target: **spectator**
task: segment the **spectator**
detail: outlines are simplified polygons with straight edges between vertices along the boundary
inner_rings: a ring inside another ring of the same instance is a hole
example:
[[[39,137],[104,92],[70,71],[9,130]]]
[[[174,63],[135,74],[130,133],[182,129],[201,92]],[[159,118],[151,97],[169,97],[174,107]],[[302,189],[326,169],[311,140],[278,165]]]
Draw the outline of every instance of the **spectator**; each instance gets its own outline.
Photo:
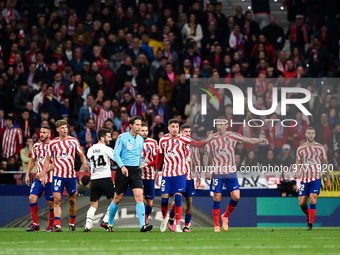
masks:
[[[242,161],[241,165],[245,167],[246,171],[245,171],[246,173],[255,172],[259,172],[260,170],[260,165],[255,158],[255,154],[254,151],[250,150],[247,155],[246,158]]]
[[[169,40],[168,39],[163,42],[164,54],[164,56],[166,56],[168,60],[172,65],[175,71],[179,69],[179,58],[176,52],[171,50],[171,44]]]
[[[291,53],[294,47],[298,47],[299,49],[299,53],[300,51],[303,56],[305,53],[305,47],[306,43],[308,48],[309,46],[310,39],[307,27],[303,22],[303,18],[302,15],[296,15],[295,22],[295,23],[291,25],[287,32],[286,36],[290,41],[290,45]]]
[[[30,97],[30,93],[28,90],[28,85],[24,83],[22,84],[21,84],[19,89],[15,96],[14,101],[14,110],[18,112],[22,112],[26,107],[26,105]]]
[[[44,82],[43,82],[41,86],[41,90],[38,94],[34,96],[33,101],[33,111],[36,113],[40,112],[39,111],[39,107],[42,106],[45,97],[46,97],[47,93],[47,89],[48,83]]]
[[[54,122],[62,118],[61,117],[60,111],[61,105],[57,98],[55,97],[54,96],[54,88],[52,85],[48,85],[47,88],[46,97],[44,98],[42,106],[40,108],[39,112],[41,112],[43,108],[44,109],[48,110],[50,116],[50,120]]]
[[[315,130],[316,134],[315,141],[322,144],[327,144],[330,148],[331,144],[331,140],[332,130],[331,126],[329,122],[329,117],[327,113],[322,113],[321,115],[320,122],[316,122],[315,126]]]
[[[270,9],[269,0],[252,0],[252,8],[254,15],[254,21],[256,21],[258,23],[261,30],[269,24],[269,19]]]
[[[83,58],[82,57],[82,52],[81,48],[77,47],[79,48],[75,48],[74,53],[74,57],[71,61],[70,59],[70,65],[71,65],[74,72],[74,73],[78,73],[82,69],[83,65],[86,60]]]
[[[293,60],[289,59],[286,61],[287,69],[284,73],[284,75],[286,79],[288,82],[293,78],[296,76],[297,72],[295,68]]]
[[[25,179],[28,167],[30,160],[32,157],[33,144],[34,144],[33,138],[27,138],[25,143],[26,145],[20,152],[20,158],[22,162],[23,175],[22,176],[22,183],[25,183]],[[37,165],[35,165],[32,170],[32,172],[35,172],[37,168]],[[31,182],[29,183],[32,183],[33,179],[33,177],[31,173],[30,176],[29,175]]]
[[[179,74],[179,82],[173,87],[172,94],[171,99],[172,97],[172,112],[184,116],[184,114],[185,106],[189,103],[190,99],[190,88],[189,83],[186,78],[184,73]]]
[[[92,145],[97,143],[98,141],[96,132],[95,127],[95,123],[94,119],[90,118],[89,117],[86,121],[86,128],[81,130],[78,136],[78,138],[80,145],[85,146],[86,153],[87,151]]]
[[[73,43],[76,44],[83,41],[79,40],[79,35],[81,35],[83,36],[83,40],[87,45],[91,47],[92,45],[92,38],[89,32],[88,32],[84,29],[84,25],[82,23],[78,23],[77,26],[77,28],[75,32],[72,36],[73,40]]]
[[[141,116],[145,113],[146,109],[146,106],[144,102],[144,98],[142,94],[138,93],[136,96],[135,102],[132,103],[128,108],[128,112],[130,112],[130,116],[132,117],[137,116]],[[131,96],[131,95],[132,94],[128,95]]]
[[[98,98],[94,101],[93,106],[93,112],[97,115],[96,120],[96,130],[99,130],[103,125],[106,119],[110,119],[114,120],[114,114],[112,110],[110,109],[111,105],[111,100],[108,98],[104,98],[103,101],[103,108],[101,108],[97,107],[97,102]]]
[[[5,129],[4,133],[2,137],[2,157],[7,158],[8,158],[14,155],[17,160],[19,157],[20,151],[23,147],[23,135],[21,129],[17,126],[14,125],[14,117],[8,115],[5,119]]]
[[[267,169],[265,170],[270,171],[268,170],[273,169],[274,172],[275,170],[274,166],[278,166],[277,159],[275,154],[273,150],[271,149],[269,149],[267,153],[265,158],[262,161],[262,165],[267,167]],[[271,167],[273,168],[270,168]]]
[[[129,125],[129,116],[127,111],[121,111],[120,118],[121,118],[119,126],[119,132],[122,133],[128,132],[130,130]]]
[[[166,114],[162,106],[160,106],[159,101],[159,96],[155,94],[151,97],[151,102],[149,106],[152,108],[153,112],[153,116],[159,115],[161,118],[161,122],[164,123]]]
[[[297,66],[302,66],[304,69],[305,65],[305,60],[304,58],[299,51],[300,50],[296,47],[292,50],[294,51],[290,54],[289,59],[292,59],[294,63],[295,68],[299,67]]]
[[[0,184],[15,184],[14,175],[15,174],[6,174],[6,171],[10,171],[12,170],[8,169],[8,161],[6,159],[2,159],[0,169]]]
[[[308,77],[318,78],[322,78],[324,77],[325,67],[328,64],[333,63],[333,61],[330,57],[326,49],[322,47],[321,48],[320,42],[318,37],[314,37],[312,46],[307,50],[306,57],[309,66]],[[318,86],[318,94],[321,95],[321,86]]]
[[[157,54],[155,60],[153,61],[152,62],[150,66],[150,70],[149,75],[151,82],[154,82],[154,76],[156,71],[161,65],[161,60],[163,56],[164,58],[164,54],[163,51],[159,50],[158,49]],[[155,82],[158,84],[158,81]]]
[[[288,144],[284,144],[282,148],[282,152],[279,154],[278,159],[278,165],[281,166],[281,164],[284,168],[284,172],[288,172],[287,170],[291,169],[291,167],[295,164],[296,160],[296,157],[295,157],[293,152],[291,152],[291,146]]]
[[[239,25],[240,28],[243,29],[245,22],[245,15],[243,15],[242,7],[241,6],[237,6],[235,10],[236,12],[237,13],[233,16],[235,24]]]
[[[7,24],[11,24],[14,27],[17,21],[18,22],[20,19],[20,15],[17,10],[14,9],[12,1],[8,0],[7,0],[5,9],[3,9],[2,14],[2,15],[5,20]]]
[[[123,103],[121,105],[122,107],[126,107],[128,112],[130,112],[132,105],[135,101],[135,99],[134,99],[129,91],[125,91],[123,95],[124,99]]]
[[[202,63],[202,68],[200,72],[202,78],[210,78],[212,74],[212,71],[210,63],[208,60],[204,60]]]
[[[125,50],[124,46],[120,45],[118,48],[118,52],[110,57],[109,61],[109,65],[112,70],[116,73],[117,73],[117,71],[121,65],[125,60],[125,59],[129,56],[125,54]]]
[[[148,54],[148,58],[149,58],[152,62],[157,54],[157,50],[163,50],[163,45],[162,43],[158,41],[153,39],[149,39],[149,35],[147,33],[143,33],[141,37],[142,38],[140,41],[140,48],[146,50]]]
[[[143,55],[148,56],[148,52],[147,51],[140,48],[139,42],[140,42],[139,38],[136,37],[132,39],[132,48],[127,50],[126,53],[127,55],[131,57],[133,63],[134,62],[135,62],[140,54],[145,54]]]
[[[184,25],[181,31],[183,40],[183,44],[185,44],[187,40],[192,38],[193,39],[197,42],[198,47],[201,48],[201,41],[203,37],[203,31],[201,25],[198,23],[197,18],[195,14],[190,14],[189,18],[189,22],[184,24]]]
[[[174,85],[178,83],[179,79],[178,74],[177,76],[173,70],[173,67],[171,63],[168,62],[165,66],[165,70],[159,80],[159,88],[158,92],[160,96],[166,95],[165,96],[169,99],[167,100],[171,101],[171,97],[172,89],[174,86]]]
[[[283,73],[287,70],[286,63],[287,57],[286,52],[282,50],[283,51],[280,51],[278,60],[277,61],[274,66],[274,68],[278,71],[282,72]]]
[[[36,123],[31,120],[30,117],[30,113],[28,109],[26,107],[22,112],[21,118],[18,122],[18,124],[22,132],[24,140],[25,139],[27,139],[31,137],[35,132],[36,127]]]
[[[306,121],[302,119],[302,113],[301,111],[297,111],[297,112],[295,115],[295,119],[297,123],[298,124],[294,127],[290,127],[288,128],[288,132],[289,136],[287,140],[291,143],[292,150],[294,150],[294,151],[298,148],[299,144],[302,139],[305,139],[305,132],[307,128],[309,126]]]
[[[285,36],[283,28],[277,25],[275,16],[271,15],[269,21],[269,25],[268,25],[263,28],[263,32],[269,43],[274,46],[274,49],[276,53],[276,56],[279,56],[280,51],[282,50],[285,44]]]
[[[263,43],[265,47],[265,51],[266,53],[270,58],[272,63],[275,63],[276,61],[276,53],[274,48],[273,45],[268,42],[266,36],[264,34],[260,34],[259,37],[259,43]],[[251,58],[255,53],[257,48],[258,48],[258,44],[255,44],[253,47],[252,51],[250,55]]]

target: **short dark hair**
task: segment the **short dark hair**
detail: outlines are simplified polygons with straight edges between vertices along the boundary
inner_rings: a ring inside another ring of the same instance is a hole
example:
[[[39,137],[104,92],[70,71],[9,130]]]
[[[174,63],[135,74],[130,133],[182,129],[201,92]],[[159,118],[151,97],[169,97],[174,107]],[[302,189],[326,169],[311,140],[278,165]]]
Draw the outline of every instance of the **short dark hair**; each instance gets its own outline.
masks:
[[[26,107],[23,111],[23,113],[26,112],[30,113],[29,112],[29,111]]]
[[[99,141],[102,137],[105,138],[107,133],[111,133],[110,130],[109,130],[105,128],[100,128],[102,129],[99,129],[97,133],[98,139]]]
[[[180,127],[180,131],[183,131],[185,129],[190,128],[190,125],[186,124],[182,124]]]
[[[13,116],[8,116],[4,119],[7,120],[8,120],[12,122],[13,125],[15,120]]]
[[[168,126],[170,126],[172,124],[178,124],[179,125],[180,124],[179,120],[175,119],[170,119],[168,122]]]
[[[311,126],[310,126],[306,129],[305,133],[306,132],[309,130],[314,130],[316,132],[315,128]]]
[[[48,130],[51,131],[51,128],[49,126],[45,125],[43,125],[42,127],[41,125],[41,130],[43,128]]]
[[[130,117],[129,124],[134,125],[137,119],[138,120],[142,121],[142,120],[141,116],[135,116],[131,118]]]
[[[94,120],[93,118],[89,118],[85,120],[87,121],[84,123],[87,123],[91,120],[95,121]]]
[[[85,186],[87,186],[90,182],[91,179],[90,178],[88,175],[84,175],[81,180],[82,184]]]
[[[142,125],[140,126],[144,127],[148,127],[146,123],[143,121],[142,120]]]

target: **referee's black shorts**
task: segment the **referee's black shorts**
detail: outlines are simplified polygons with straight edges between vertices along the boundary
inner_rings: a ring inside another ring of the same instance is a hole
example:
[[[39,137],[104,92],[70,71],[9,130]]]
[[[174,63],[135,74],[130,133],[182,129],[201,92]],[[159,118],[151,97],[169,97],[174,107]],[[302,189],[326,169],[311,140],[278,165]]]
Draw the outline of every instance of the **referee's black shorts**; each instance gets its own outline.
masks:
[[[138,167],[136,166],[125,166],[128,170],[128,177],[122,174],[121,168],[119,167],[117,168],[115,178],[115,192],[118,194],[125,193],[126,191],[128,186],[130,186],[131,191],[136,188],[138,188],[143,189],[143,185],[141,173],[142,170]]]
[[[108,178],[103,178],[99,179],[91,180],[90,197],[90,201],[93,202],[98,201],[102,195],[103,194],[105,194],[108,200],[114,197],[115,188],[112,180],[109,176]]]

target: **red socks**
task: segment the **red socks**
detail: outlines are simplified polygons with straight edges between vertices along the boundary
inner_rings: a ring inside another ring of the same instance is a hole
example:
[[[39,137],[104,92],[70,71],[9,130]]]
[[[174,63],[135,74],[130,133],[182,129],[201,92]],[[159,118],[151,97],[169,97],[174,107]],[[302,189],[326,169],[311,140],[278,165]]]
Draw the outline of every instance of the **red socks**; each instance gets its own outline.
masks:
[[[75,224],[76,216],[71,216],[70,214],[70,223],[68,224],[73,225]]]
[[[223,216],[223,217],[228,218],[229,218],[229,216],[231,213],[235,208],[235,206],[231,206],[228,202],[228,206]]]
[[[175,215],[176,221],[176,225],[179,225],[180,227],[181,223],[182,209],[182,206],[177,207],[176,205],[175,210]]]
[[[48,226],[52,228],[53,228],[54,220],[54,209],[49,209],[49,222]]]
[[[213,217],[215,225],[215,226],[219,226],[220,211],[220,209],[212,209],[213,213]]]
[[[316,210],[317,209],[309,209],[309,223],[313,224],[315,218]]]
[[[167,216],[167,214],[169,207],[169,205],[168,205],[165,207],[164,208],[161,204],[161,209],[164,220]]]
[[[38,207],[37,203],[33,203],[35,204],[30,204],[30,208],[32,219],[34,224],[39,224],[38,219]]]

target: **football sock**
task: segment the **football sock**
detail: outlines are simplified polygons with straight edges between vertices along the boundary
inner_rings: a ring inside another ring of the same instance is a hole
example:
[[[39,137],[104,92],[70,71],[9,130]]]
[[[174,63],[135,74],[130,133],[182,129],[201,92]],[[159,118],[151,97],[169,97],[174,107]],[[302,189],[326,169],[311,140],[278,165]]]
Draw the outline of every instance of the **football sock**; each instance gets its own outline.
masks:
[[[30,203],[30,209],[33,222],[33,224],[39,224],[38,219],[38,207],[37,203]]]
[[[215,225],[215,226],[219,226],[220,209],[220,202],[213,201],[213,207],[212,209],[213,213],[213,217]]]
[[[118,210],[119,205],[117,205],[113,202],[111,202],[109,209],[109,214],[108,225],[112,225],[113,227],[113,221],[116,214]]]
[[[176,225],[181,225],[182,208],[182,196],[180,195],[175,195],[175,211]]]
[[[61,229],[61,222],[60,217],[55,217],[54,219],[56,227],[60,227]]]
[[[228,218],[230,214],[235,208],[238,202],[233,200],[234,199],[230,199],[229,203],[228,204],[227,208],[223,216],[223,217]]]
[[[48,226],[52,228],[53,228],[54,220],[54,209],[49,209],[49,222]]]
[[[136,203],[136,212],[138,216],[140,224],[140,228],[142,228],[145,222],[145,210],[144,203],[142,202],[138,203]]]
[[[108,223],[109,217],[109,212],[110,204],[107,209],[106,213],[103,219],[103,222]]]
[[[175,212],[172,210],[170,210],[169,217],[170,219],[174,219],[175,215]]]
[[[301,206],[302,211],[306,214],[307,217],[309,217],[309,209],[307,204],[306,206],[302,207]]]
[[[92,227],[92,223],[96,210],[97,209],[91,206],[88,210],[87,213],[86,219],[86,223],[85,228],[87,229],[91,229]]]
[[[74,215],[70,215],[70,223],[68,224],[73,225],[75,224],[76,216],[77,215],[72,216]]]
[[[169,207],[168,202],[168,198],[161,198],[161,209],[164,220],[166,218]]]
[[[186,212],[185,215],[185,226],[188,227],[191,220],[192,214],[193,213]]]
[[[309,217],[309,223],[313,224],[315,218],[316,210],[316,204],[310,204]]]
[[[154,207],[150,206],[152,207],[146,206],[145,207],[145,224],[147,224],[147,221],[152,211],[152,208]]]

